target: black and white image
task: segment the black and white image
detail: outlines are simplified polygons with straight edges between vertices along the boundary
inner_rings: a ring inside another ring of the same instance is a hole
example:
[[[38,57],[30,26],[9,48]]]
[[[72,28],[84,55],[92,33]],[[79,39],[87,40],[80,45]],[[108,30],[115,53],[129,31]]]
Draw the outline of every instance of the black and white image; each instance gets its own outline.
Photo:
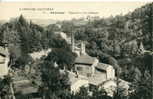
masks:
[[[56,2],[28,2],[24,3],[18,2],[14,3],[6,2],[4,3],[0,3],[0,78],[0,99],[152,99],[152,70],[153,50],[152,46],[153,42],[153,2],[75,2],[62,2],[64,3]]]

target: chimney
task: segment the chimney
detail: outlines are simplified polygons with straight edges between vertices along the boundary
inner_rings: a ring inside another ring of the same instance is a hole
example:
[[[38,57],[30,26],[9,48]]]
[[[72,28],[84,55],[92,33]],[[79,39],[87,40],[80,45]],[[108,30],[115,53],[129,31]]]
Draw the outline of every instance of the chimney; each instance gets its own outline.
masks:
[[[85,46],[85,45],[82,41],[81,43],[81,55],[86,55]]]
[[[75,46],[74,33],[72,31],[71,36],[71,44],[72,52],[74,52]]]
[[[94,76],[95,72],[95,68],[99,62],[99,61],[96,57],[95,59],[91,67],[92,67],[92,76]]]

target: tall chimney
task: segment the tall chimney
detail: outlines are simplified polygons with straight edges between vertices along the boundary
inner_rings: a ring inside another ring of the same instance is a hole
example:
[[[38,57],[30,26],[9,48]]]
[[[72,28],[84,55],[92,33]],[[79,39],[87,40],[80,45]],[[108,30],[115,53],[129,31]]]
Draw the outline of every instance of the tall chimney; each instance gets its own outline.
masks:
[[[81,55],[85,55],[86,53],[85,49],[85,45],[82,41],[81,44]]]
[[[96,58],[95,57],[93,64],[91,66],[92,70],[91,71],[93,77],[95,73],[95,65],[96,67],[99,62],[100,61]]]
[[[74,52],[75,46],[74,33],[73,31],[71,34],[71,44],[72,52]]]

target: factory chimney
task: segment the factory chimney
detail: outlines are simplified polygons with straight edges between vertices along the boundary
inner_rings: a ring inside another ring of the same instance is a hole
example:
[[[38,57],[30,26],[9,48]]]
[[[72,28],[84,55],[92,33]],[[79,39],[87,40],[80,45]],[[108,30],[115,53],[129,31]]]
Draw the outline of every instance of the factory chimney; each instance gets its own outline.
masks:
[[[80,50],[81,54],[82,55],[86,55],[85,45],[84,42],[81,42],[81,52]]]
[[[71,44],[72,52],[74,52],[75,48],[75,41],[74,36],[74,32],[72,32],[71,35]]]

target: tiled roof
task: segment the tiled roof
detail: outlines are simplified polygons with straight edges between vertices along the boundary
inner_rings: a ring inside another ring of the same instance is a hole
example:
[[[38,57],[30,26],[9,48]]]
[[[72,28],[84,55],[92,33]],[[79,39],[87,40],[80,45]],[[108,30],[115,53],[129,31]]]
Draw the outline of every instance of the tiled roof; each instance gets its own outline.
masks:
[[[75,63],[78,64],[93,64],[94,60],[95,62],[95,57],[92,57],[88,55],[81,55],[81,56],[76,58]]]

